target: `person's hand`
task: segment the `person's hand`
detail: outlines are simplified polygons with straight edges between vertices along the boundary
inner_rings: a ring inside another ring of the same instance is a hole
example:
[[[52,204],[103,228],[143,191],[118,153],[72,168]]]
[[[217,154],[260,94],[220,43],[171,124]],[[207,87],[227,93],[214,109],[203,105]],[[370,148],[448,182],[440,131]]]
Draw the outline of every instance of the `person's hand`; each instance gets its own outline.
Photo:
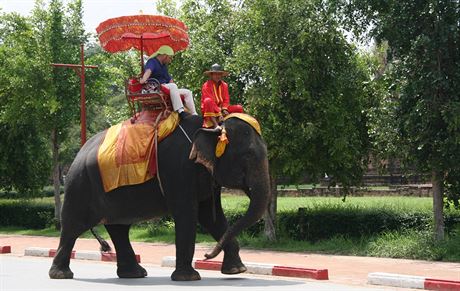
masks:
[[[222,112],[221,110],[223,117],[224,115],[224,117],[228,115],[229,113],[227,109],[222,109]]]

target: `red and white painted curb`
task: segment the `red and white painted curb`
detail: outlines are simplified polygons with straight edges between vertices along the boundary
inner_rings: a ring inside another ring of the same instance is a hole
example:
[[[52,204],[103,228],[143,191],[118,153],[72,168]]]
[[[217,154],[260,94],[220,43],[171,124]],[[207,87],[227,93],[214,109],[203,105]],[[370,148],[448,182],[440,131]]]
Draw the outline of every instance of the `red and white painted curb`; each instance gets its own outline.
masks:
[[[264,275],[270,275],[291,277],[306,278],[314,279],[319,280],[328,280],[328,269],[312,269],[292,267],[279,266],[272,264],[250,263],[245,263],[248,273]],[[221,271],[222,262],[217,261],[199,260],[194,259],[192,264],[195,269],[216,270]],[[162,267],[175,267],[176,260],[175,257],[171,257],[163,257],[162,262]]]
[[[98,251],[77,251],[73,250],[71,254],[71,259],[95,260],[96,261],[112,261],[116,262],[117,260],[116,253],[111,252],[105,253]],[[30,247],[25,249],[24,256],[54,257],[56,253],[56,249],[45,248],[35,247]],[[140,255],[136,254],[136,259],[139,264],[140,262]]]
[[[430,290],[447,291],[460,290],[460,281],[454,281],[435,279],[425,278],[427,277],[405,275],[386,273],[376,272],[378,273],[368,273],[368,284],[379,285],[407,288],[419,289]]]
[[[11,253],[11,246],[0,246],[0,254],[9,253]]]

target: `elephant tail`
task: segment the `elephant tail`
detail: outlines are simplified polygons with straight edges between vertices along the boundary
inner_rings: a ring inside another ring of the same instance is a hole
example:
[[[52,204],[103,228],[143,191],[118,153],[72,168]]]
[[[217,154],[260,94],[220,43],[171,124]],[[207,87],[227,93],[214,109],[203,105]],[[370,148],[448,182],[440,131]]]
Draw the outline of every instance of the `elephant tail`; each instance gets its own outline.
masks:
[[[111,248],[109,244],[98,234],[97,233],[94,229],[95,228],[91,228],[90,230],[91,232],[100,244],[100,251],[103,252],[110,252],[111,250]]]

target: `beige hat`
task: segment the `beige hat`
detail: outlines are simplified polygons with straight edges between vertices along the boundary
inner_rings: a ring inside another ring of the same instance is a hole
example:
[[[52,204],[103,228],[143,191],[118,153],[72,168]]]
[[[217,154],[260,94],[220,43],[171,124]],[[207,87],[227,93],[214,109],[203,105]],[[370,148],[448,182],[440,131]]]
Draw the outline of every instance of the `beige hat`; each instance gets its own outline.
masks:
[[[210,70],[204,72],[204,74],[208,75],[209,76],[214,73],[218,73],[222,75],[223,76],[228,76],[229,74],[228,72],[223,70],[222,66],[216,63],[212,65]]]

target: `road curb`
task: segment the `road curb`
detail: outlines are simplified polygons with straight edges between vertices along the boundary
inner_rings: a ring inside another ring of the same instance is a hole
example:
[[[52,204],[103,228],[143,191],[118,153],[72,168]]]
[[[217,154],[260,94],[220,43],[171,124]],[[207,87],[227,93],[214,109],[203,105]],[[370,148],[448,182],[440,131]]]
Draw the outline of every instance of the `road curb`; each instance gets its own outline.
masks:
[[[103,253],[96,251],[77,251],[73,250],[71,254],[71,259],[75,259],[92,260],[99,261],[116,262],[117,260],[116,253],[111,252],[107,253]],[[55,256],[57,249],[46,248],[34,247],[30,247],[25,249],[24,255],[27,256],[53,257]],[[141,261],[140,255],[136,254],[136,259],[139,264]]]
[[[306,278],[318,280],[328,280],[328,269],[312,269],[293,267],[283,266],[279,266],[272,264],[250,263],[245,263],[248,273],[263,275],[269,275],[291,277]],[[200,260],[194,259],[192,264],[195,269],[200,269],[220,271],[221,270],[222,262],[218,261]],[[163,257],[161,267],[175,267],[175,257],[167,256],[169,257]]]
[[[398,274],[386,273],[376,272],[378,273],[368,273],[368,284],[379,285],[407,288],[443,291],[447,291],[460,290],[460,281],[456,281],[444,280],[428,278],[420,276],[402,275]]]
[[[0,254],[11,253],[11,246],[0,246]]]

